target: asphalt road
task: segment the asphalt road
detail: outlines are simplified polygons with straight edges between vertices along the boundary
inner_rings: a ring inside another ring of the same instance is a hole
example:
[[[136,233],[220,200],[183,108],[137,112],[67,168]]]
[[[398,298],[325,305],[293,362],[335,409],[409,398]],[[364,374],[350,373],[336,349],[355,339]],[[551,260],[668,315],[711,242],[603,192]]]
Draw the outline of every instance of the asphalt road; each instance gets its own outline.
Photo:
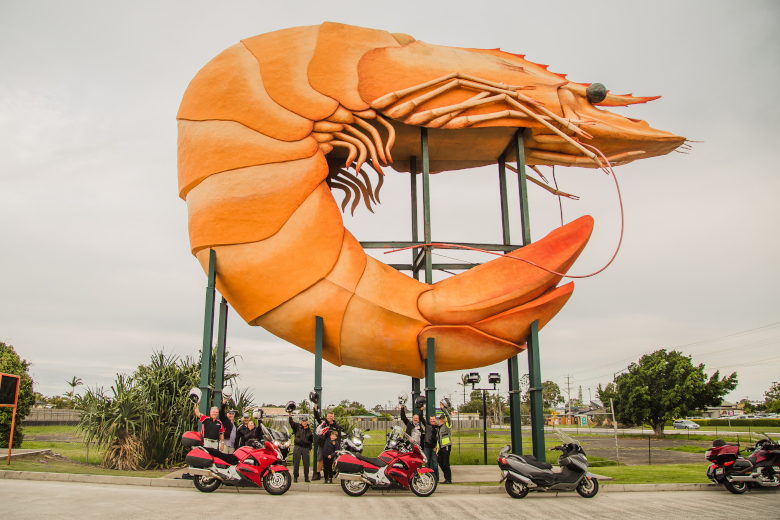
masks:
[[[715,491],[689,492],[601,493],[592,499],[583,499],[575,493],[555,494],[532,493],[526,499],[516,500],[505,494],[438,494],[426,499],[404,494],[374,495],[352,498],[339,493],[290,492],[278,498],[261,492],[239,493],[233,491],[202,494],[193,489],[108,485],[12,480],[0,480],[0,512],[4,520],[54,518],[87,520],[92,519],[179,519],[230,518],[248,515],[274,516],[295,518],[299,515],[309,517],[319,511],[329,518],[371,520],[408,518],[507,519],[632,519],[729,518],[752,519],[780,519],[780,494],[755,492],[740,496]]]

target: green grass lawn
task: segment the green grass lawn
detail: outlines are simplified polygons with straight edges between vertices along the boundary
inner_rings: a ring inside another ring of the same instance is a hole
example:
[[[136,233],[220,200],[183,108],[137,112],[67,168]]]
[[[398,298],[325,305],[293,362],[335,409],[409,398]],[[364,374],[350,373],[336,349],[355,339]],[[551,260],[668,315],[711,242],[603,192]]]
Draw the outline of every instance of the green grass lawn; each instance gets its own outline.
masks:
[[[708,464],[680,464],[675,465],[633,466],[618,466],[598,468],[593,472],[614,478],[614,481],[605,481],[604,484],[637,484],[692,483],[709,483],[706,474]]]
[[[660,448],[669,451],[673,451],[684,452],[689,453],[702,454],[706,452],[708,448],[706,447],[687,445],[683,445],[681,446],[672,447],[668,447]]]

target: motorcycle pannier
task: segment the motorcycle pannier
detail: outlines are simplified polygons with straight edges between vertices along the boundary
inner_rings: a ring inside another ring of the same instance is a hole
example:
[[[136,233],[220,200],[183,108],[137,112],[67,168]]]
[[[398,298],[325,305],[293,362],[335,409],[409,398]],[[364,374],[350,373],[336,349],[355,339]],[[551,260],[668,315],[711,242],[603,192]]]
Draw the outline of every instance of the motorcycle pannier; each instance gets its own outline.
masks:
[[[201,450],[192,450],[187,454],[186,459],[186,463],[190,466],[197,468],[207,468],[211,466],[214,462],[213,457],[207,453]]]
[[[199,432],[189,431],[191,432],[185,432],[182,436],[182,445],[186,447],[190,447],[203,446],[203,438]]]
[[[361,464],[347,462],[337,461],[336,465],[336,469],[341,473],[348,474],[358,474],[362,472],[363,468]]]

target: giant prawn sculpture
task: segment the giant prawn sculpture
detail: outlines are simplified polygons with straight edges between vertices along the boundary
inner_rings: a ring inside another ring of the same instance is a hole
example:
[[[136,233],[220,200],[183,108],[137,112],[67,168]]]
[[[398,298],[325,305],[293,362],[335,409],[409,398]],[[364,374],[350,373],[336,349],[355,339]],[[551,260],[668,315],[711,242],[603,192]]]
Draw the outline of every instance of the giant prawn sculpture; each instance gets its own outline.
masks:
[[[436,337],[436,371],[467,369],[496,363],[523,351],[532,321],[543,327],[572,295],[573,283],[555,287],[586,245],[594,225],[591,216],[575,220],[529,246],[432,285],[423,284],[366,255],[357,240],[345,229],[332,189],[346,192],[341,207],[378,204],[385,165],[402,172],[410,172],[410,157],[419,155],[419,127],[429,127],[431,173],[495,164],[519,126],[526,128],[525,153],[527,164],[598,167],[666,154],[684,144],[685,139],[593,106],[622,106],[656,99],[613,95],[599,87],[571,82],[524,57],[502,51],[445,47],[423,43],[410,36],[328,22],[318,26],[291,28],[249,38],[225,50],[199,71],[186,90],[178,114],[178,194],[187,202],[191,250],[206,270],[210,248],[217,252],[217,289],[248,324],[260,326],[303,349],[314,351],[313,315],[325,318],[323,357],[331,363],[423,377],[426,338]],[[379,174],[375,188],[362,165],[367,164]]]

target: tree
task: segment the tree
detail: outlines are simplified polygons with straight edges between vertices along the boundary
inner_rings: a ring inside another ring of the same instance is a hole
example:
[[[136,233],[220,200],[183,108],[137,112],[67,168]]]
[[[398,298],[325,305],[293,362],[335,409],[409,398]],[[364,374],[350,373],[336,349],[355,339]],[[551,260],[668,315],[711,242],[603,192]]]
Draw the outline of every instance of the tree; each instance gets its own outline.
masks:
[[[466,382],[467,376],[467,374],[462,374],[461,379],[461,381],[457,383],[457,385],[462,387],[463,389],[463,402],[464,406],[467,403],[466,398],[466,390],[467,386],[470,386],[470,384]]]
[[[558,404],[563,403],[564,401],[560,387],[555,383],[551,381],[546,381],[542,383],[542,393],[543,407],[546,409],[554,408]],[[523,396],[523,401],[526,403],[530,403],[530,392],[528,389]]]
[[[663,349],[641,357],[638,363],[631,363],[626,372],[614,379],[614,386],[604,389],[599,385],[598,396],[606,405],[611,397],[614,401],[616,421],[626,424],[640,424],[649,423],[657,435],[662,435],[664,426],[667,421],[679,417],[691,415],[709,406],[716,406],[720,404],[724,396],[737,387],[737,373],[721,379],[717,370],[708,380],[704,372],[705,364],[694,366],[690,357],[674,350],[669,352]]]
[[[764,395],[765,397],[765,402],[764,404],[766,411],[774,413],[780,413],[780,383],[774,382]]]
[[[66,381],[67,384],[71,387],[71,391],[66,394],[70,399],[74,399],[75,391],[76,387],[82,385],[82,381],[81,378],[78,378],[74,376],[71,381]]]
[[[13,346],[0,342],[0,372],[20,376],[19,385],[19,390],[12,448],[20,448],[24,437],[22,419],[27,416],[35,402],[35,396],[33,386],[34,382],[29,373],[31,363],[21,358],[15,351]],[[8,448],[13,411],[13,408],[0,408],[0,448]]]

